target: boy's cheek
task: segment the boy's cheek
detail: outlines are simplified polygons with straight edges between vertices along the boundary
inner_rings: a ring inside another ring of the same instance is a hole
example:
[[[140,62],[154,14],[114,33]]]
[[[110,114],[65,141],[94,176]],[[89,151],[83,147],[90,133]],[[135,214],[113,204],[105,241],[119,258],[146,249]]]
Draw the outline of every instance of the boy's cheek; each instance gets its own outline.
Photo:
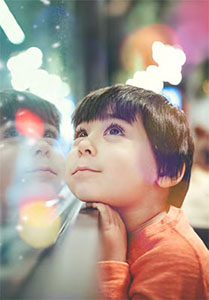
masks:
[[[76,160],[75,151],[73,150],[71,150],[68,155],[67,159],[66,160],[66,167],[67,173],[71,174],[76,166]]]
[[[9,148],[5,147],[4,149],[1,149],[0,154],[0,190],[2,193],[9,188],[15,174],[16,170],[15,168],[16,164],[17,155],[16,151],[13,151],[13,148]],[[4,174],[4,176],[1,175]],[[6,173],[5,171],[6,169]]]
[[[72,175],[72,170],[71,161],[71,157],[68,157],[66,162],[65,177],[66,180],[68,185],[68,182],[70,182]]]

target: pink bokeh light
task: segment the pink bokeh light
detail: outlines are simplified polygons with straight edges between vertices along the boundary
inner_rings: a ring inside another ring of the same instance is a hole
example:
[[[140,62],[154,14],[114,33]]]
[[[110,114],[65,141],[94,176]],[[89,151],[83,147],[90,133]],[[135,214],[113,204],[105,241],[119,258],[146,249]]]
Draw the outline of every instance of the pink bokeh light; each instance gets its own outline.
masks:
[[[176,31],[180,41],[180,43],[184,50],[186,54],[187,58],[187,64],[198,64],[202,62],[209,57],[209,0],[202,1],[196,0],[190,1],[186,1],[182,0],[184,1],[180,1],[175,14]]]

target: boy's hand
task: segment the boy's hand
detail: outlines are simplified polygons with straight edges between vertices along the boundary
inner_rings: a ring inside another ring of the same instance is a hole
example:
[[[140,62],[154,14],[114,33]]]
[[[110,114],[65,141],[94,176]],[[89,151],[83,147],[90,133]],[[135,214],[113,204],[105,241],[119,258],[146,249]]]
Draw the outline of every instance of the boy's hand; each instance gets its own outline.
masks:
[[[89,207],[97,208],[100,214],[100,222],[101,244],[101,252],[100,250],[101,255],[100,260],[107,261],[113,260],[118,261],[126,262],[127,246],[127,235],[125,226],[118,212],[113,209],[109,206],[104,204],[98,203],[86,203],[86,206]]]

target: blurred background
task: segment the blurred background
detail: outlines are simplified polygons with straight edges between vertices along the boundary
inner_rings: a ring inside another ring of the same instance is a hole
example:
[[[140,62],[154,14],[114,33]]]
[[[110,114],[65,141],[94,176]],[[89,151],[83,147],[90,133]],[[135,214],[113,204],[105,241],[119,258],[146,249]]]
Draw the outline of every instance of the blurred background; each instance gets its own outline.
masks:
[[[162,93],[171,102],[184,110],[188,117],[195,143],[195,154],[190,187],[183,206],[191,224],[205,244],[209,247],[209,95],[209,0],[51,0],[0,0],[0,90],[12,88],[19,91],[29,91],[55,104],[63,116],[61,129],[64,142],[71,146],[73,135],[73,129],[71,123],[71,116],[78,101],[91,90],[118,83],[126,83],[153,90],[158,93]],[[9,257],[4,269],[3,279],[5,293],[16,288],[18,284],[16,275],[12,277],[11,272],[19,274],[20,279],[25,278],[41,251],[32,249],[31,245],[21,244],[19,239],[15,245],[13,225],[10,236],[6,231],[5,238],[6,242],[0,242],[0,251]],[[67,190],[62,199],[68,199],[60,209],[63,219],[72,218],[78,214],[81,204],[77,202],[72,206],[72,197]],[[23,269],[23,260],[26,252],[30,254],[26,265]],[[18,268],[13,267],[15,261],[19,262]]]
[[[71,144],[73,134],[70,119],[72,113],[78,100],[91,90],[118,83],[127,83],[153,90],[166,96],[168,100],[185,111],[191,125],[196,146],[191,189],[185,202],[185,210],[194,228],[203,230],[203,238],[208,244],[209,212],[209,193],[208,189],[209,175],[209,58],[209,0],[68,0],[0,0],[0,89],[13,88],[20,91],[30,91],[54,103],[63,114],[63,136]]]
[[[182,100],[185,107],[193,101],[197,101],[201,98],[208,97],[209,89],[208,75],[209,53],[209,0],[203,0],[118,0],[73,0],[69,1],[61,0],[0,0],[0,39],[1,43],[0,54],[0,89],[12,87],[21,90],[30,90],[48,98],[65,98],[75,102],[91,90],[117,83],[124,83],[138,71],[145,71],[149,65],[167,67],[163,82],[165,87],[172,87]],[[182,61],[173,53],[157,49],[154,53],[153,42],[160,42],[180,49],[186,54]],[[181,76],[177,73],[175,78],[175,65],[179,64]],[[153,80],[150,88],[155,85],[157,80]],[[156,90],[161,91],[162,85]],[[148,76],[144,73],[143,79]],[[154,76],[151,71],[149,76]]]

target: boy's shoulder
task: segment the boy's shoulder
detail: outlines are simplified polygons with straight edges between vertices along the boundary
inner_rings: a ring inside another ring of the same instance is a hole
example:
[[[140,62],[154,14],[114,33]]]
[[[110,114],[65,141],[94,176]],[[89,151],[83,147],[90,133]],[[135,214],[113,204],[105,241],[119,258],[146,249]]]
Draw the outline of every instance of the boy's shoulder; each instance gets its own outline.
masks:
[[[161,222],[152,226],[152,228],[145,229],[135,240],[130,247],[129,258],[130,270],[133,278],[137,278],[140,284],[149,282],[151,273],[156,288],[162,284],[172,286],[173,282],[181,289],[186,291],[185,296],[187,292],[194,296],[197,291],[201,295],[207,293],[209,286],[209,252],[203,243],[190,226],[183,212],[178,209],[174,209],[175,218],[168,216]],[[180,227],[184,225],[184,229]]]
[[[177,266],[187,264],[194,268],[199,269],[202,265],[209,268],[209,252],[203,243],[190,225],[187,218],[182,210],[174,207],[171,207],[170,211],[164,219],[157,224],[153,224],[149,227],[145,228],[139,235],[131,245],[129,253],[131,262],[140,259],[140,260],[149,257],[150,260],[166,261]]]
[[[130,273],[134,279],[133,283],[132,292],[138,289],[143,292],[143,289],[148,287],[148,290],[153,293],[153,297],[161,293],[163,289],[163,297],[179,299],[186,299],[185,296],[193,300],[195,296],[199,299],[208,299],[209,279],[209,252],[203,243],[189,225],[186,218],[180,209],[173,209],[176,214],[175,218],[167,218],[161,222],[152,226],[152,228],[145,229],[135,240],[132,244],[129,254]],[[167,287],[159,290],[159,286]],[[184,228],[180,227],[184,224]]]

